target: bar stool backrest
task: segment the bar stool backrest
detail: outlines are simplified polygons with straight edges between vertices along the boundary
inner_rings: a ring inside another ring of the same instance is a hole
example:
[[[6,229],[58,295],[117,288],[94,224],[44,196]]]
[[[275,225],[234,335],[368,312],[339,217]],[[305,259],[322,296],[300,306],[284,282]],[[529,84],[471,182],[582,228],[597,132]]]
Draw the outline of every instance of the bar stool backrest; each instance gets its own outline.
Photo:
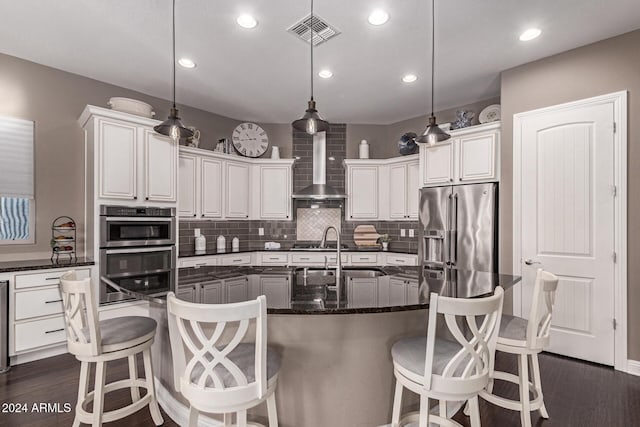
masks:
[[[265,395],[267,389],[266,300],[265,296],[259,296],[256,300],[227,304],[196,304],[177,299],[171,292],[167,298],[168,321],[173,361],[175,390],[180,392],[196,407],[206,407],[211,408],[214,404],[222,409],[259,399]],[[245,339],[251,321],[255,321],[255,331],[254,378],[248,379],[242,369],[228,355]]]
[[[550,329],[556,292],[559,280],[557,276],[547,271],[538,268],[534,286],[531,310],[529,316],[526,333],[527,347],[531,349],[542,349],[549,344],[550,336]]]
[[[60,277],[60,288],[63,306],[68,348],[69,352],[77,356],[98,356],[101,351],[101,339],[97,309],[92,291],[91,278],[77,280],[75,271],[69,271]]]
[[[503,293],[502,287],[497,287],[493,295],[489,297],[470,299],[442,297],[432,292],[430,298],[424,384],[425,389],[454,394],[476,392],[484,388],[488,382],[490,369],[493,364],[500,320],[502,315]],[[445,322],[449,331],[461,348],[445,365],[441,372],[434,372],[434,354],[436,343],[436,331],[438,314],[444,315]],[[465,325],[461,330],[461,324]]]

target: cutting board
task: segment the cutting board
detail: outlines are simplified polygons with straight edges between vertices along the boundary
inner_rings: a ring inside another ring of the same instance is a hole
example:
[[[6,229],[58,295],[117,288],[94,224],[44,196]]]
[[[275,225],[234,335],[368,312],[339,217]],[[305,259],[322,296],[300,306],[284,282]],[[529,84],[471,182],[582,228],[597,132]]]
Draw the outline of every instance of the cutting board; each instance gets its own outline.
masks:
[[[380,236],[376,229],[374,225],[359,225],[355,227],[353,239],[356,246],[361,247],[379,247],[377,241]]]

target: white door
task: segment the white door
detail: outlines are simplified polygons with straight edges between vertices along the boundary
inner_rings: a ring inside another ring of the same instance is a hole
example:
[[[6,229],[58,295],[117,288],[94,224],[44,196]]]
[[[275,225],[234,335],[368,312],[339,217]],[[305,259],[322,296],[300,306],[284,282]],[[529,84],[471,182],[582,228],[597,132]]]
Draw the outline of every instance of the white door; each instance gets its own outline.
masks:
[[[407,217],[406,210],[407,180],[406,165],[402,164],[403,165],[392,165],[389,169],[389,217],[393,219],[404,219]]]
[[[407,166],[407,180],[406,213],[408,218],[418,220],[419,204],[420,178],[419,177],[419,161],[410,162]]]
[[[536,270],[539,266],[560,277],[552,323],[552,338],[548,351],[608,365],[614,365],[614,192],[614,114],[613,103],[577,107],[523,117],[521,123],[521,175],[522,273],[521,314],[527,318],[531,305],[532,287]]]
[[[101,119],[99,127],[99,157],[100,161],[99,170],[99,198],[137,200],[137,127],[126,123],[112,122]]]
[[[201,213],[203,218],[222,218],[222,195],[223,189],[222,160],[203,158],[201,164],[201,180],[200,184],[201,192]]]
[[[226,218],[243,218],[245,219],[249,217],[249,165],[240,163],[228,162],[226,166]]]
[[[177,158],[177,143],[165,136],[160,135],[151,129],[144,129],[145,195],[145,201],[176,202],[176,180]]]
[[[180,153],[179,157],[178,178],[178,213],[179,217],[196,217],[196,194],[197,170],[196,166],[197,162],[197,158],[194,156]]]
[[[291,189],[290,167],[286,166],[260,166],[260,219],[289,219],[290,215]]]
[[[378,170],[377,166],[354,166],[349,168],[348,183],[348,195],[349,219],[378,219]]]

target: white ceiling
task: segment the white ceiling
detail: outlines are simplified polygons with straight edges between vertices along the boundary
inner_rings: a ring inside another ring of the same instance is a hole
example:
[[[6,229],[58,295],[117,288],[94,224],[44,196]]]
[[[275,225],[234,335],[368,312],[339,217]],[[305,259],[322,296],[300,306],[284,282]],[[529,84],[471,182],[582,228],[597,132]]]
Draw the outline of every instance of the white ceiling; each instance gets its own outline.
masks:
[[[262,122],[287,123],[299,117],[304,111],[309,95],[309,46],[285,31],[289,26],[309,13],[309,2],[302,0],[177,0],[177,57],[188,56],[199,65],[193,70],[178,69],[178,102],[234,118]],[[524,0],[439,0],[436,5],[436,111],[499,95],[499,71],[629,31],[640,27],[640,2],[636,0],[564,0],[560,1]],[[316,49],[316,72],[326,67],[334,72],[333,78],[326,80],[315,77],[318,109],[327,120],[335,122],[385,124],[427,113],[430,91],[429,72],[430,2],[425,0],[315,0],[315,12],[343,33]],[[3,20],[0,29],[0,52],[167,99],[171,97],[170,0],[0,0]],[[379,7],[388,11],[390,19],[386,25],[374,27],[367,23],[368,12]],[[260,24],[253,30],[242,29],[234,22],[239,13],[252,13]],[[530,26],[538,26],[544,32],[540,38],[528,43],[519,42],[518,35]],[[418,74],[419,80],[412,84],[402,83],[401,78],[406,73]]]

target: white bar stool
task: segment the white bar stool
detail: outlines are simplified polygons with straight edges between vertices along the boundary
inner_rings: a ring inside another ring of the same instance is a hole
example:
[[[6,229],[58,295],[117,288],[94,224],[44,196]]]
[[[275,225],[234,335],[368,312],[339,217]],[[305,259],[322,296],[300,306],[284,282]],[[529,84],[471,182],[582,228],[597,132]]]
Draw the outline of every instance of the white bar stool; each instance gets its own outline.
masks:
[[[446,417],[446,401],[469,401],[472,413],[471,420],[471,427],[480,427],[478,393],[488,385],[490,371],[493,361],[503,302],[503,288],[497,287],[493,296],[475,299],[463,299],[442,297],[432,292],[430,297],[429,314],[427,335],[401,339],[394,344],[391,351],[396,381],[391,427],[398,427],[408,422],[419,422],[419,427],[427,427],[430,422],[445,426],[462,426],[458,423]],[[401,421],[402,392],[404,387],[420,395],[420,414],[405,416]],[[450,340],[436,337],[438,314],[443,314],[448,329],[455,340]],[[440,401],[439,416],[431,415],[429,411],[429,399],[436,399]],[[464,324],[468,330],[466,337],[459,325]]]
[[[533,301],[529,315],[529,320],[508,315],[502,316],[496,350],[518,356],[518,376],[508,373],[494,370],[493,364],[490,382],[486,389],[480,392],[480,397],[491,403],[504,408],[520,412],[522,427],[531,427],[530,411],[538,410],[543,418],[549,418],[543,399],[538,355],[549,342],[551,321],[556,292],[558,284],[558,277],[551,273],[538,268],[533,293]],[[518,384],[519,388],[520,400],[511,400],[492,394],[493,384],[496,379]],[[533,382],[529,382],[529,356],[531,360]],[[534,397],[530,401],[530,391]]]
[[[78,427],[82,423],[101,426],[103,422],[110,422],[129,416],[148,405],[154,424],[159,426],[164,423],[156,398],[150,348],[154,340],[157,325],[155,320],[146,317],[130,316],[99,321],[90,278],[77,280],[74,271],[69,271],[60,278],[60,287],[63,303],[68,349],[81,363],[78,396],[73,426]],[[105,385],[106,362],[128,357],[130,378]],[[124,388],[131,388],[132,403],[127,406],[103,413],[104,398],[107,393]],[[88,392],[89,363],[96,363],[94,391]],[[136,360],[136,356],[139,352],[143,354],[145,378],[138,378]],[[88,413],[86,407],[93,400],[93,411]],[[140,389],[147,389],[144,397],[140,397]]]
[[[260,425],[255,423],[247,423],[247,410],[266,400],[270,427],[278,427],[275,394],[280,364],[279,354],[267,347],[267,329],[266,296],[259,296],[256,300],[229,304],[194,304],[177,299],[174,293],[169,293],[167,300],[168,319],[174,372],[174,387],[190,402],[189,427],[197,427],[199,412],[224,414],[224,426],[231,425],[232,414],[236,413],[237,426]],[[248,332],[250,323],[255,323],[255,342],[242,342]]]

